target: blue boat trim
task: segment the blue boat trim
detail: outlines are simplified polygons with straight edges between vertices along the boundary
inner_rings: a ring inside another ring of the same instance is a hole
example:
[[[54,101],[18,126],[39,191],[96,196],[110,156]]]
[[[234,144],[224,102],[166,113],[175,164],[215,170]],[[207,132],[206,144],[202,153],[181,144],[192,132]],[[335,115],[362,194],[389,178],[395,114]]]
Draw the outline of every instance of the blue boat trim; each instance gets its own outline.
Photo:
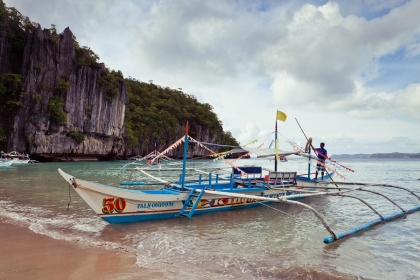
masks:
[[[137,212],[127,213],[105,214],[97,215],[109,223],[112,224],[129,223],[134,222],[149,221],[159,219],[169,219],[176,218],[180,216],[180,210],[158,210],[160,211]],[[230,211],[234,210],[260,206],[262,204],[269,204],[273,202],[255,202],[253,203],[241,204],[222,206],[211,208],[207,208],[195,209],[194,215],[201,214],[217,212]]]

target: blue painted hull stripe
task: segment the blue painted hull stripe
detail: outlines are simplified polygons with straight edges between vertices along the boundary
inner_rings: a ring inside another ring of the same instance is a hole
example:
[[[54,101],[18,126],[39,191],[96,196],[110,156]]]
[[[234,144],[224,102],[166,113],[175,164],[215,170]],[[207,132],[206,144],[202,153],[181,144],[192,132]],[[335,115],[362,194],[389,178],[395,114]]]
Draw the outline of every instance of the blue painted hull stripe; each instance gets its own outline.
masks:
[[[120,214],[106,215],[98,215],[107,222],[112,224],[136,222],[174,218],[179,216],[180,209],[176,209],[174,210],[161,211],[149,212],[136,212]],[[259,206],[262,204],[269,204],[275,202],[257,202],[255,203],[250,203],[242,205],[233,205],[225,206],[213,207],[202,209],[196,209],[193,215],[200,214],[217,212],[226,211],[231,211],[236,209],[240,209]]]

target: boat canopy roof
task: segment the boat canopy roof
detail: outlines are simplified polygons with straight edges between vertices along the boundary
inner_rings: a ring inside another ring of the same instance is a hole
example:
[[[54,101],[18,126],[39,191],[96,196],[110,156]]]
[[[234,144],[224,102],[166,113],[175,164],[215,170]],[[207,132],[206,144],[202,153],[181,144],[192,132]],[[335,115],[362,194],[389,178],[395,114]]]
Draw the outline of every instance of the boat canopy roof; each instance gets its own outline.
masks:
[[[219,154],[247,153],[248,152],[257,155],[258,158],[274,156],[277,154],[278,156],[284,156],[295,155],[299,154],[295,151],[286,151],[277,149],[277,153],[275,149],[266,148],[248,147],[238,146],[224,145],[216,144],[201,142],[193,141],[189,141],[189,143],[195,144],[199,143],[203,145],[210,146],[214,146],[224,148],[233,148],[233,149]]]
[[[239,147],[241,148],[236,148],[232,150],[226,152],[224,152],[228,154],[237,153],[244,153],[248,152],[257,155],[257,157],[268,157],[277,155],[282,156],[297,155],[297,152],[293,151],[291,151],[277,150],[277,154],[275,149],[263,148]]]

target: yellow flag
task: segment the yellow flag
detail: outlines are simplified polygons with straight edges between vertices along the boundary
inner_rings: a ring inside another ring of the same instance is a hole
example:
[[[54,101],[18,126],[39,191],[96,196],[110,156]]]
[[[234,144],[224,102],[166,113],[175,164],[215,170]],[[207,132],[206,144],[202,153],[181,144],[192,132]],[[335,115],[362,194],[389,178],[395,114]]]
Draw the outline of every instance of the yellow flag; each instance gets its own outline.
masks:
[[[277,120],[279,120],[285,122],[287,117],[287,115],[285,113],[278,110],[277,111]]]

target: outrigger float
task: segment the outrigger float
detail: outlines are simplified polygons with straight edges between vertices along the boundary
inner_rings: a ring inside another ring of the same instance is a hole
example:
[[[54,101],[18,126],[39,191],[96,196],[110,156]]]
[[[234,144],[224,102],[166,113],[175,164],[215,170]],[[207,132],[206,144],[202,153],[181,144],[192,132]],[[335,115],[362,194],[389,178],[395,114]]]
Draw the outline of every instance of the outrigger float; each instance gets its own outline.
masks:
[[[308,175],[297,175],[297,172],[285,172],[277,171],[277,158],[281,156],[297,155],[308,158],[309,163],[316,162],[316,157],[310,154],[310,150],[305,150],[290,142],[295,151],[281,151],[277,149],[277,121],[276,124],[276,149],[259,149],[243,147],[234,147],[237,151],[255,153],[263,157],[275,156],[275,170],[270,170],[257,166],[236,166],[232,163],[224,159],[222,154],[221,159],[231,167],[231,175],[227,178],[217,173],[195,170],[200,173],[196,179],[187,178],[187,150],[189,143],[197,144],[213,153],[209,148],[189,136],[187,122],[186,134],[167,149],[154,158],[155,160],[183,143],[183,162],[179,178],[173,181],[166,180],[153,176],[148,172],[139,168],[135,169],[152,178],[155,182],[126,182],[120,187],[111,186],[76,178],[58,168],[59,173],[93,210],[100,217],[110,223],[124,223],[157,220],[179,217],[186,217],[190,219],[193,215],[213,212],[226,211],[276,202],[293,204],[301,206],[311,211],[319,220],[332,236],[324,238],[324,243],[331,243],[372,227],[377,224],[392,220],[420,210],[420,206],[409,209],[404,209],[391,199],[382,194],[366,188],[378,185],[360,183],[338,182],[332,180],[333,175],[343,176],[325,165],[326,169],[331,171],[318,180],[311,180],[310,175],[310,164],[308,164]],[[335,233],[324,218],[313,207],[297,200],[322,195],[347,197],[359,200],[380,217],[343,232]],[[364,200],[348,193],[357,191],[365,191],[379,195],[385,198],[402,211],[388,215],[382,215]],[[139,186],[152,184],[160,189],[125,189],[123,185]],[[390,185],[380,185],[389,188],[397,188],[408,192],[420,200],[420,197],[410,190],[401,187]],[[332,160],[333,166],[347,168]]]

